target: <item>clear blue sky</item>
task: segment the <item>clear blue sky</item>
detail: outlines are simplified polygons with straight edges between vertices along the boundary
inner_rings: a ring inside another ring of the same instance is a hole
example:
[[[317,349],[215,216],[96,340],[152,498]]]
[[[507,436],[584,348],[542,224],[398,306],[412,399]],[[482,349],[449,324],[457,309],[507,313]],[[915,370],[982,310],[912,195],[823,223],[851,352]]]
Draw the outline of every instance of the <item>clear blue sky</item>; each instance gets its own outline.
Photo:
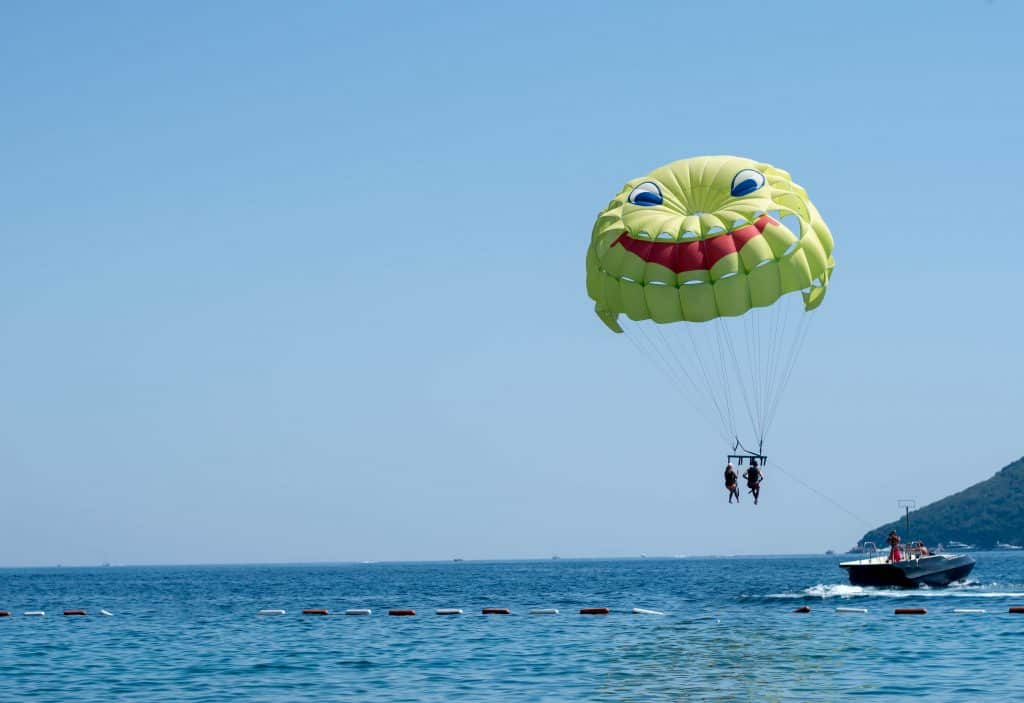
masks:
[[[0,9],[0,487],[0,564],[287,561],[815,551],[848,546],[869,527],[895,517],[897,497],[929,502],[985,478],[1022,453],[1022,224],[1023,4],[967,1],[939,3],[465,3],[5,3]],[[837,238],[837,272],[770,439],[771,452],[788,470],[868,520],[861,524],[785,476],[770,471],[762,506],[727,506],[720,476],[724,446],[595,315],[584,290],[584,257],[594,216],[626,180],[679,157],[720,153],[741,154],[786,168],[809,192]]]

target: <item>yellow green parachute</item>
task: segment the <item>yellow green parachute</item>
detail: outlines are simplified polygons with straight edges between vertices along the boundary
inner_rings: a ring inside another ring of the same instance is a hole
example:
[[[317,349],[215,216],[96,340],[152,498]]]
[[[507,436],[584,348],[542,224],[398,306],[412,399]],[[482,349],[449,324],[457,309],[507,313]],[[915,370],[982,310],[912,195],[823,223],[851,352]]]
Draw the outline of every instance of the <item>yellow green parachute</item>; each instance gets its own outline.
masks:
[[[742,399],[755,432],[762,442],[806,333],[806,314],[821,305],[834,268],[832,235],[804,188],[794,183],[787,172],[768,164],[733,156],[705,156],[676,161],[629,181],[597,217],[586,259],[586,286],[598,316],[613,332],[625,332],[622,317],[639,324],[632,338],[640,350],[676,380],[692,379],[692,387],[680,388],[691,400],[706,394],[723,421],[723,434],[737,437],[736,416]],[[799,292],[799,315],[794,316],[787,294]],[[660,343],[672,335],[684,338],[682,344]]]

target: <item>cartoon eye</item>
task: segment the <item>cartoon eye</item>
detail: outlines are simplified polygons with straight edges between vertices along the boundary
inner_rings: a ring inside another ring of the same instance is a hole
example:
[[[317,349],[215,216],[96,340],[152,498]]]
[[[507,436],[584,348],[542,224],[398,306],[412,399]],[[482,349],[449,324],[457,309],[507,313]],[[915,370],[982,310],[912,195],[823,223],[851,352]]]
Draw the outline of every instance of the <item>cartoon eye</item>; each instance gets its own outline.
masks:
[[[654,182],[644,182],[633,188],[628,197],[628,201],[632,204],[640,206],[650,206],[661,205],[664,201],[659,187]]]
[[[764,175],[760,172],[754,169],[741,169],[734,177],[731,187],[731,195],[734,197],[739,197],[747,195],[763,187],[766,181]]]

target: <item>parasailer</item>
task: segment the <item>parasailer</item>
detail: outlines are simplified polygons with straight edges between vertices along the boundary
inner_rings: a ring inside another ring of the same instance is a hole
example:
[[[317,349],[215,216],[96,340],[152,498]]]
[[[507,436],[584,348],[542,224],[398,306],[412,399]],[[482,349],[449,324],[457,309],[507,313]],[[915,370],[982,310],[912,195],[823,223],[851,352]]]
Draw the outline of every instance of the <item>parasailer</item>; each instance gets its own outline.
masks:
[[[834,268],[832,235],[804,189],[793,182],[788,173],[768,164],[736,156],[705,156],[675,161],[627,183],[597,217],[586,259],[588,296],[594,301],[596,314],[613,332],[625,334],[640,355],[656,366],[699,414],[711,423],[732,447],[729,462],[750,463],[759,483],[764,478],[758,466],[766,462],[763,446],[805,338],[810,315],[822,302]],[[757,451],[748,451],[739,440],[741,433],[755,437]]]
[[[738,488],[738,475],[732,463],[730,461],[726,466],[724,474],[725,481],[725,485],[729,492],[729,497],[728,501],[731,505],[733,498],[735,497],[737,505],[740,501],[740,496]]]
[[[757,505],[759,499],[760,485],[764,477],[760,469],[756,458],[751,459],[750,465],[743,475],[747,483],[748,490],[753,496],[754,504]]]

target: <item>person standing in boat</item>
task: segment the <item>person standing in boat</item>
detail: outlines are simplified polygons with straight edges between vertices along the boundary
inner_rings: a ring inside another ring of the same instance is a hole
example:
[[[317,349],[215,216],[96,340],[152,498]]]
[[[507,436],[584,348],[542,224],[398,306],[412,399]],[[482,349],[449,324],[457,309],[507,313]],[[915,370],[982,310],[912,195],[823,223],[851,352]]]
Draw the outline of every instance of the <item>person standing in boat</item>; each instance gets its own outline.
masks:
[[[900,542],[900,538],[894,529],[892,530],[887,537],[887,541],[890,546],[890,552],[888,561],[895,563],[901,561],[901,556],[899,548]]]
[[[735,497],[737,505],[740,500],[740,495],[738,489],[738,475],[731,462],[726,465],[724,474],[725,480],[725,485],[729,492],[729,503],[733,503],[733,497]]]
[[[763,479],[763,475],[760,470],[756,459],[751,459],[750,466],[743,474],[743,478],[746,479],[748,488],[753,496],[755,505],[758,505],[759,493],[759,487],[760,483]]]

